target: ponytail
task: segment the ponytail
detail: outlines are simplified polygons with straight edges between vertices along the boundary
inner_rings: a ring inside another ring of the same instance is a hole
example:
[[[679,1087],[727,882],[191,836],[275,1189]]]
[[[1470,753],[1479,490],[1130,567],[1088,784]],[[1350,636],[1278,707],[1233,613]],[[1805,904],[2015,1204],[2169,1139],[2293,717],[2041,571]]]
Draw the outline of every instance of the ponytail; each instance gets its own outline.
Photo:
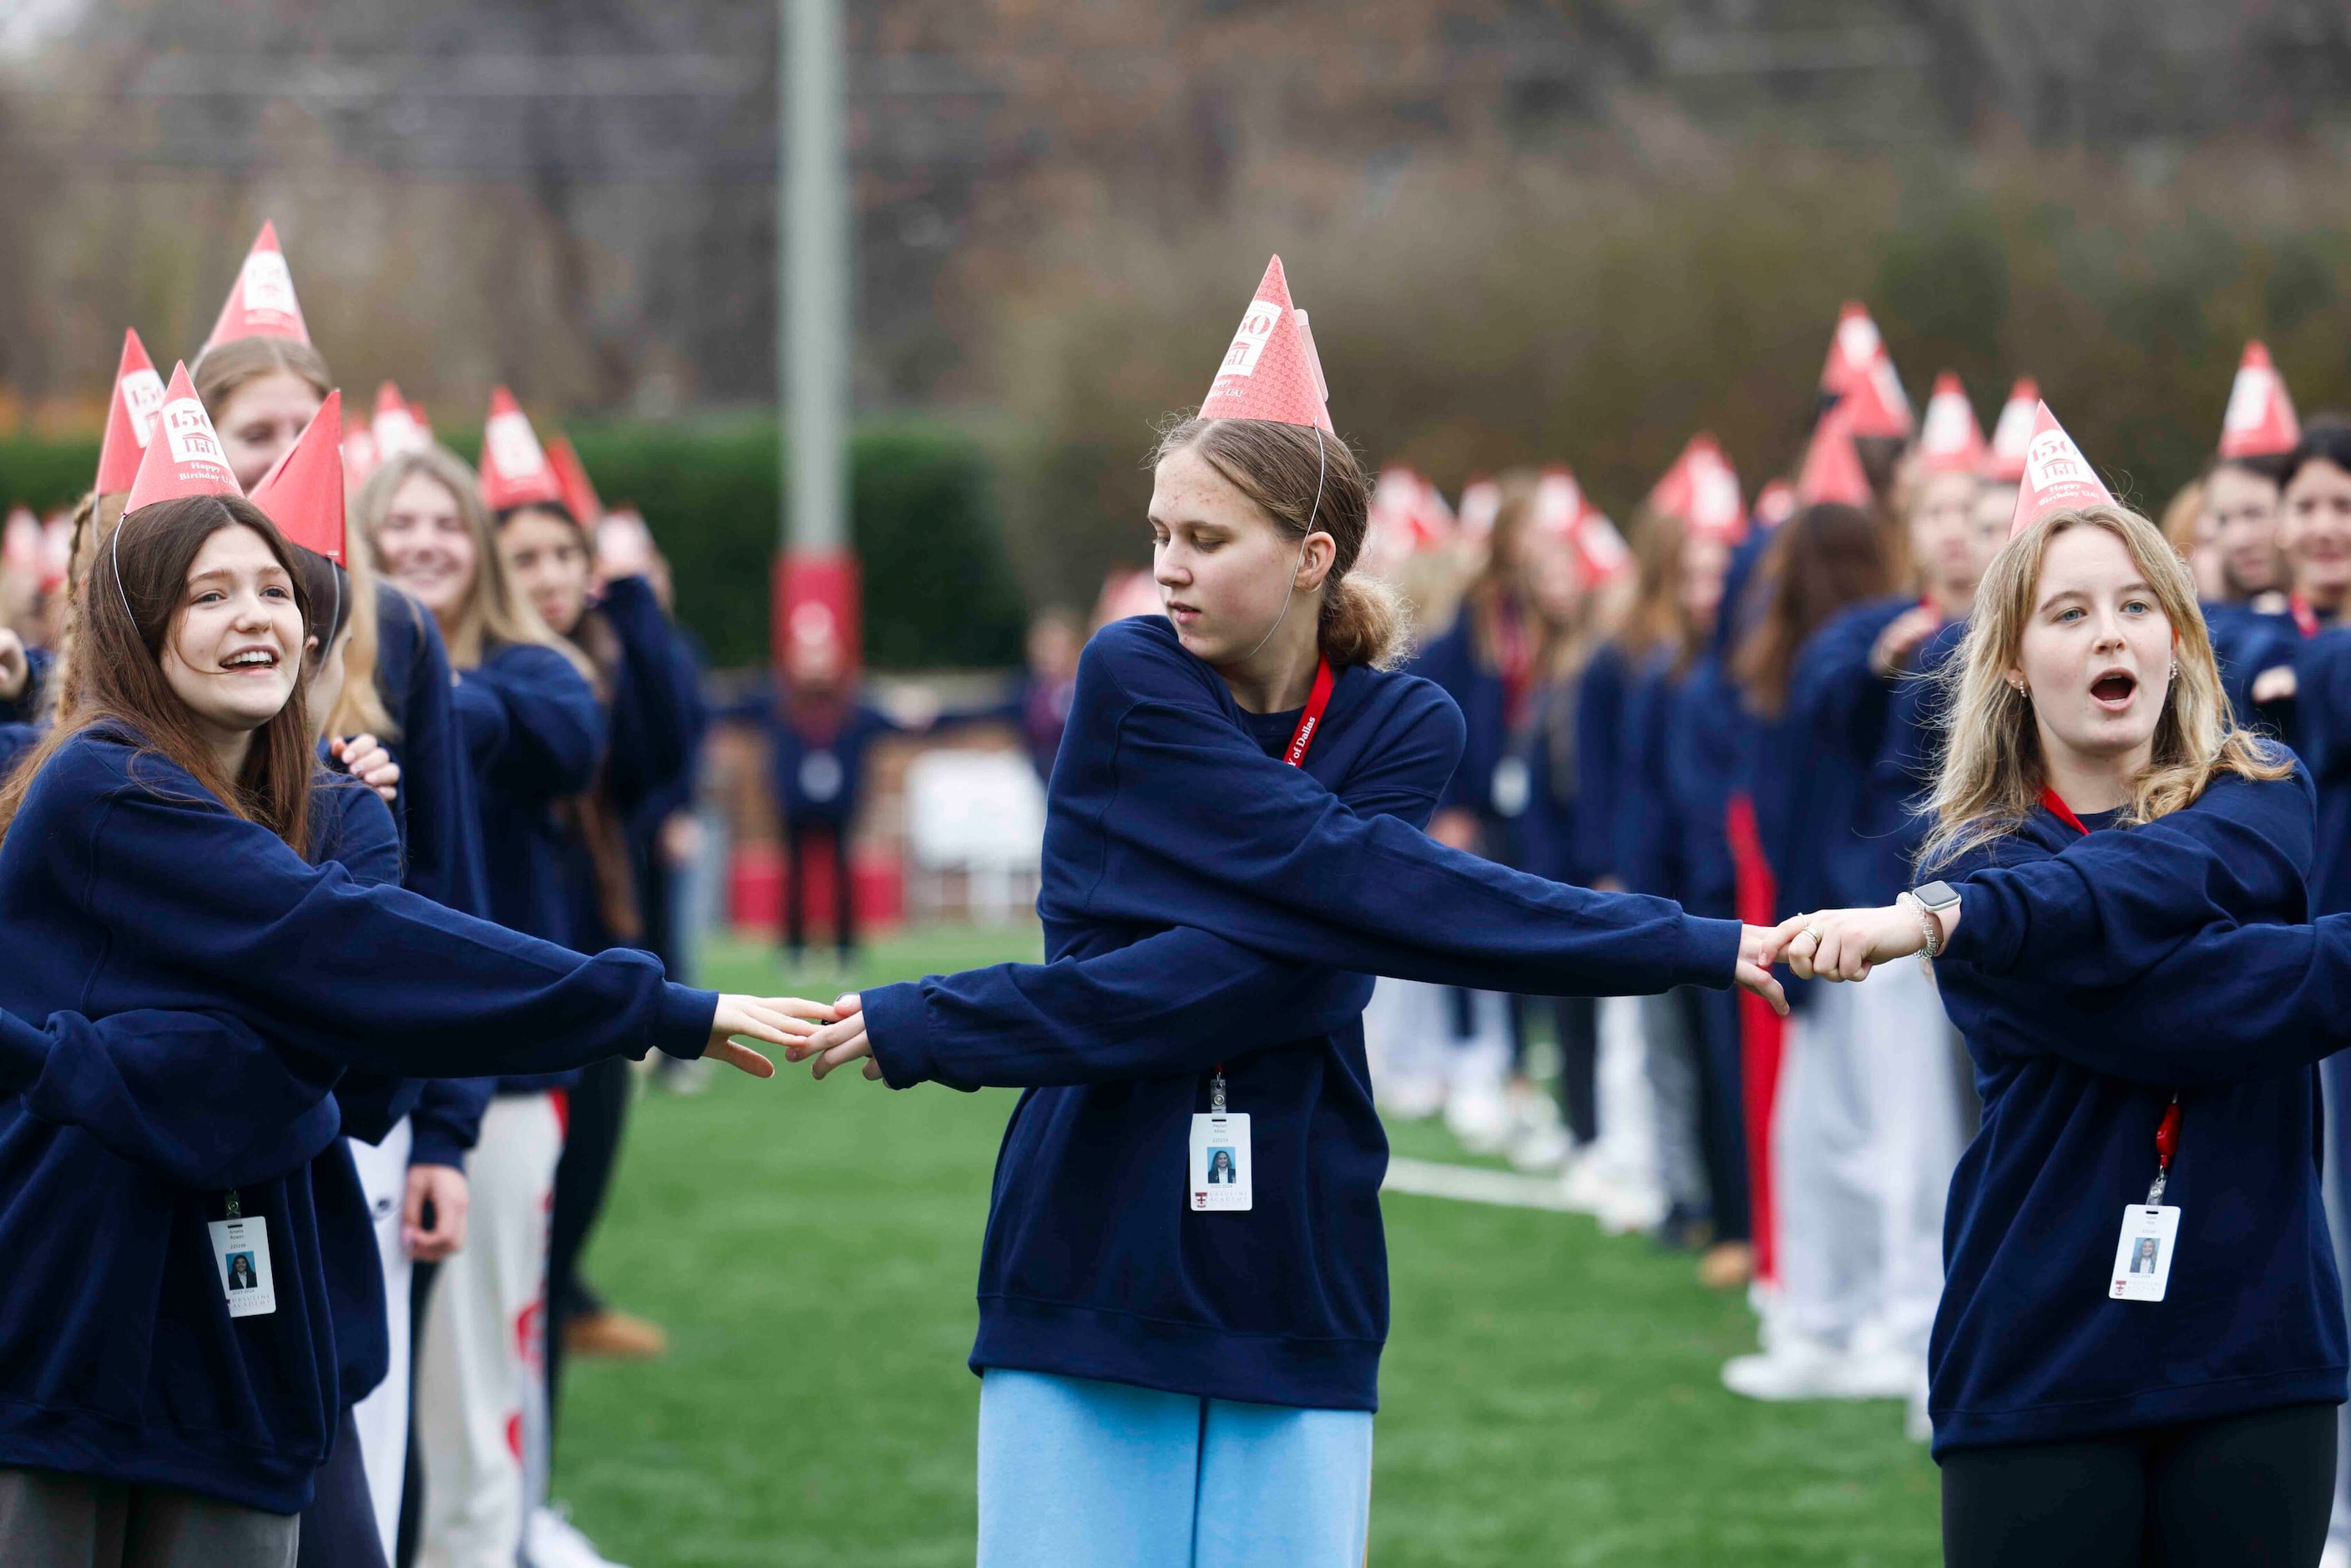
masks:
[[[1411,612],[1400,593],[1391,585],[1380,580],[1343,576],[1326,580],[1318,632],[1321,652],[1335,666],[1360,664],[1390,670],[1408,659],[1412,652]]]

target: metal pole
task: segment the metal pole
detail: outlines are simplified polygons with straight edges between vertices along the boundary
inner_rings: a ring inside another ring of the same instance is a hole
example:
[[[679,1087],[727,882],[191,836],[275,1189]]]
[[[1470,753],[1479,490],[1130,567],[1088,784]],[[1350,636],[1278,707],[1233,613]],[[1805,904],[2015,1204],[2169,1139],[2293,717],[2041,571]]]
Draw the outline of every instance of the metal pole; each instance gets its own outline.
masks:
[[[849,197],[843,154],[842,37],[839,0],[780,0],[783,48],[779,211],[784,220],[780,365],[785,396],[784,461],[788,486],[783,540],[787,555],[831,555],[846,546],[846,455],[843,439],[849,399],[850,266]]]

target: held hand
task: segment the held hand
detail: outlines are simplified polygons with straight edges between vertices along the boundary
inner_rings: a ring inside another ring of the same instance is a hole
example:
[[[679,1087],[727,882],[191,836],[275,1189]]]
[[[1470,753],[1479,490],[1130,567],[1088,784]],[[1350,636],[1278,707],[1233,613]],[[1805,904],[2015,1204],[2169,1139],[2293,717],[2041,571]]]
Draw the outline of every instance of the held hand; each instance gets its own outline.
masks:
[[[2295,698],[2298,689],[2298,679],[2294,667],[2289,664],[2277,666],[2262,672],[2256,676],[2250,690],[2252,703],[2258,706]]]
[[[395,803],[401,770],[386,748],[373,735],[364,733],[329,743],[331,753],[342,762],[350,775],[373,789],[389,804]]]
[[[812,1078],[820,1081],[836,1069],[861,1059],[864,1061],[863,1075],[871,1082],[881,1078],[880,1064],[872,1059],[859,995],[852,992],[836,1000],[835,1010],[838,1019],[788,1051],[788,1059],[795,1061],[815,1058],[811,1070]]]
[[[711,1060],[723,1061],[756,1078],[772,1078],[775,1069],[768,1058],[758,1051],[736,1043],[731,1037],[740,1034],[789,1051],[795,1044],[818,1031],[818,1021],[829,1022],[838,1015],[831,1007],[798,998],[759,998],[729,994],[719,997],[705,1055]]]
[[[1778,956],[1777,935],[1771,928],[1744,925],[1734,976],[1737,985],[1765,999],[1780,1016],[1786,1016],[1789,1010],[1784,990],[1769,970]]]
[[[1926,944],[1917,912],[1907,903],[1876,908],[1823,911],[1790,918],[1775,933],[1792,970],[1800,977],[1835,981],[1853,981],[1865,978],[1876,965],[1918,953]]]
[[[1918,646],[1939,628],[1942,621],[1937,613],[1922,605],[1907,610],[1894,619],[1881,632],[1874,643],[1869,657],[1871,668],[1882,677],[1892,675],[1903,667]]]
[[[0,700],[14,702],[22,697],[29,683],[30,673],[28,657],[24,643],[16,632],[5,627],[0,627]]]
[[[409,1166],[402,1213],[402,1241],[412,1257],[419,1261],[441,1261],[461,1250],[465,1239],[469,1202],[469,1185],[465,1174],[455,1167],[430,1163]],[[428,1228],[426,1212],[428,1203],[432,1211]]]

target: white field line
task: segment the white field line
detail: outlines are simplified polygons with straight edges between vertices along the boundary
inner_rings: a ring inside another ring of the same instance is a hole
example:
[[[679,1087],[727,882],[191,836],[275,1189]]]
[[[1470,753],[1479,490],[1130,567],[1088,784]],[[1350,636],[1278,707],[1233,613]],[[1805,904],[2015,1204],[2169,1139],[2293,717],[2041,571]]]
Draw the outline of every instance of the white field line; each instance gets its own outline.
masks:
[[[1386,1191],[1517,1207],[1569,1212],[1561,1180],[1447,1163],[1392,1157],[1382,1188]]]

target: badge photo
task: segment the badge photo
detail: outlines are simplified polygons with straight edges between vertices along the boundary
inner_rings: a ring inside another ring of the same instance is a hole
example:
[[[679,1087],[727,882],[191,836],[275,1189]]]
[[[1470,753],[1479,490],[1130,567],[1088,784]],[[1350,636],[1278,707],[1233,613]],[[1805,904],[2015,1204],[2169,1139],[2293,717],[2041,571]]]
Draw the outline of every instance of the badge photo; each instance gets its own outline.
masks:
[[[229,1317],[235,1319],[274,1312],[276,1306],[265,1217],[246,1216],[210,1223],[208,1228]]]
[[[2172,1263],[2181,1210],[2178,1207],[2135,1205],[2126,1210],[2116,1256],[2109,1298],[2117,1301],[2162,1301]]]
[[[1253,1170],[1248,1114],[1195,1113],[1192,1123],[1186,1208],[1197,1212],[1247,1212],[1253,1207]]]

